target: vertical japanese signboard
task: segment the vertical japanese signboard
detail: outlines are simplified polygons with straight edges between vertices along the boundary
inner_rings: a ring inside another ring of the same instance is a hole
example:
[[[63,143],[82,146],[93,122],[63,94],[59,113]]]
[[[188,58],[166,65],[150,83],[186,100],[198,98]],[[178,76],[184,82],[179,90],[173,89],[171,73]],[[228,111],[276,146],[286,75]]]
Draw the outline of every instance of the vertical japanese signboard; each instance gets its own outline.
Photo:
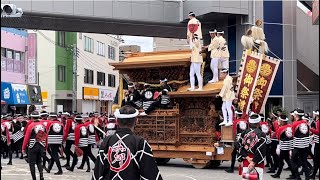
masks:
[[[262,55],[258,53],[249,51],[245,51],[243,57],[239,73],[240,76],[237,83],[238,105],[239,109],[245,114],[247,114],[249,110],[250,106],[251,101],[252,103],[252,98],[254,91],[254,87],[256,87],[257,82],[260,69],[262,61]]]
[[[27,64],[28,76],[28,84],[35,84],[37,83],[37,79],[36,60],[37,40],[36,34],[35,33],[31,33],[29,34],[28,35],[28,45],[27,60],[28,66]]]
[[[272,86],[275,77],[280,63],[280,60],[272,58],[268,56],[264,56],[262,62],[256,86],[255,87],[253,94],[253,104],[257,113],[262,113],[264,110],[264,106],[266,102]]]

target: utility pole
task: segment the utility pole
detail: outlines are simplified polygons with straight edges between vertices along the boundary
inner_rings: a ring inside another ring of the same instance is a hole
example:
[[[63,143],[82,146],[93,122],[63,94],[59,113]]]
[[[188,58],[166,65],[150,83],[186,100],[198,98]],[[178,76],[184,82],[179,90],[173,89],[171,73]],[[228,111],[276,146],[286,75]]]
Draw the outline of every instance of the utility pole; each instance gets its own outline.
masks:
[[[75,44],[73,44],[73,88],[72,105],[72,112],[76,111],[77,107],[76,104],[77,104],[76,102],[77,98],[76,100],[77,92],[77,45]]]

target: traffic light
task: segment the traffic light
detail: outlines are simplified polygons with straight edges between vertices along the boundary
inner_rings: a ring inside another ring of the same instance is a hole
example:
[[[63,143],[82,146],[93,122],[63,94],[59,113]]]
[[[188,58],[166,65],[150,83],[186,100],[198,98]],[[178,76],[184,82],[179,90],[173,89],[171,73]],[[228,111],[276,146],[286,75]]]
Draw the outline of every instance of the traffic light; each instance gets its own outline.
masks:
[[[1,17],[21,17],[23,13],[22,9],[21,8],[17,8],[14,4],[1,4]]]

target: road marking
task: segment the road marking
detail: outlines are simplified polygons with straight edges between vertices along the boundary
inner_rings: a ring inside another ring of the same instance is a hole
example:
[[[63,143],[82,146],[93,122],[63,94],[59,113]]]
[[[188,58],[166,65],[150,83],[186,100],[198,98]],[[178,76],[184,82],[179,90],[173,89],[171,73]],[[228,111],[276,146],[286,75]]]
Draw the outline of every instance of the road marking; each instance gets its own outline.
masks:
[[[198,180],[190,176],[184,176],[193,180]]]

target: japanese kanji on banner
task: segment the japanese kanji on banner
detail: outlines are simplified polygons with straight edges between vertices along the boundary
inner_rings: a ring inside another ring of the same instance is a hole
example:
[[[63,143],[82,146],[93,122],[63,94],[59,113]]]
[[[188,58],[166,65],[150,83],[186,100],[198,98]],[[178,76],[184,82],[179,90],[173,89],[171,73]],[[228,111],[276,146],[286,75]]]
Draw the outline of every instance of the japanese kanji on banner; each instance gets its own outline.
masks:
[[[260,69],[262,61],[262,55],[258,53],[247,50],[247,51],[244,52],[242,62],[239,71],[239,76],[237,83],[237,88],[236,86],[238,97],[238,105],[239,109],[243,112],[244,115],[248,113],[250,106],[251,101],[252,103],[252,98],[254,90],[254,87],[256,87],[257,82]]]
[[[255,87],[253,94],[253,104],[257,113],[262,113],[264,110],[264,106],[267,100],[270,91],[280,63],[280,60],[267,56],[264,56],[262,62],[256,86]]]

